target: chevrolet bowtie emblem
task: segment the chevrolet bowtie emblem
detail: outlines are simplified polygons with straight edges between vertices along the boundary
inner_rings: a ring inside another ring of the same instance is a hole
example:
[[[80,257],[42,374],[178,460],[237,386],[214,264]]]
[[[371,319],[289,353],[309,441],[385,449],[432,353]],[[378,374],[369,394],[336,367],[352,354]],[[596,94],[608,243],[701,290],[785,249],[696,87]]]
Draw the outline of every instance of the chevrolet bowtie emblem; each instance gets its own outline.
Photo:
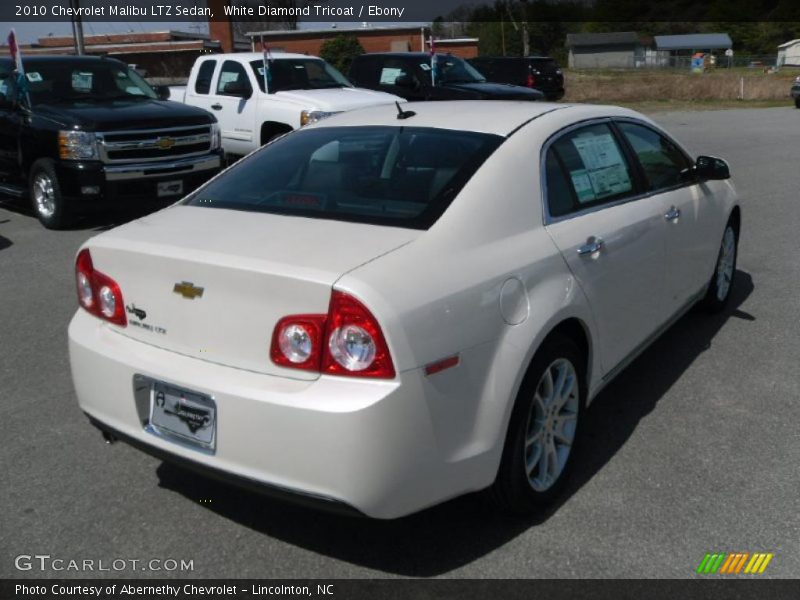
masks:
[[[156,144],[158,148],[164,150],[168,150],[172,148],[175,144],[175,140],[170,137],[160,137],[156,140]]]
[[[183,282],[174,284],[173,292],[179,294],[185,298],[189,299],[193,299],[198,297],[202,297],[204,290],[202,287],[196,287],[192,282]]]

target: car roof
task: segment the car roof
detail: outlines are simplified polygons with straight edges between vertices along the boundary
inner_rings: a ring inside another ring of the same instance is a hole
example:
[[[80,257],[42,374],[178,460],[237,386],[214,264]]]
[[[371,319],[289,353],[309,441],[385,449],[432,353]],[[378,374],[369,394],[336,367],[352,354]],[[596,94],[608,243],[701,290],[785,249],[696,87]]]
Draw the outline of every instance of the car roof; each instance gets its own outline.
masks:
[[[413,111],[416,115],[399,121],[397,106],[390,104],[354,110],[338,114],[308,127],[369,126],[425,127],[485,133],[507,137],[526,123],[552,113],[565,116],[568,110],[570,121],[577,122],[593,118],[625,116],[648,120],[640,114],[628,109],[612,106],[554,103],[523,101],[470,100],[465,101],[407,102],[399,104],[404,111]]]
[[[375,53],[369,53],[356,56],[354,60],[361,58],[374,57],[390,57],[395,58],[418,59],[422,58],[429,59],[431,54],[427,52],[377,52]],[[441,52],[437,52],[436,55],[439,56],[451,58],[460,58],[453,55]]]
[[[219,54],[205,55],[204,58],[241,59],[246,61],[259,60],[263,59],[263,52],[242,52],[240,53]],[[323,60],[318,56],[270,50],[270,57],[272,60],[291,59]]]
[[[112,61],[116,63],[124,63],[116,58],[103,56],[69,55],[47,55],[23,56],[23,62],[27,65],[33,65],[44,62],[51,63],[94,63],[100,61]]]
[[[530,56],[520,57],[498,56],[479,56],[473,58],[467,59],[469,60],[482,61],[480,60],[509,61],[547,60],[554,61],[553,57],[547,56]]]

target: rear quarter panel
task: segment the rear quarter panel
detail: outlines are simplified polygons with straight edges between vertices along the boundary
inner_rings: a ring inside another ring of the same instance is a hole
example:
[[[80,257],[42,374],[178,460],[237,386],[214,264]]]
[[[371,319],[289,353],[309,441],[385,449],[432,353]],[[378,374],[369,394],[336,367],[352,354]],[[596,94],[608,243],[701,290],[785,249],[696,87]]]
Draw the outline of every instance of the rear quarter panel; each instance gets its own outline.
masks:
[[[538,159],[539,140],[533,129],[513,135],[488,159],[437,223],[412,243],[344,275],[334,286],[360,297],[382,323],[399,376],[458,353],[460,365],[424,379],[425,394],[444,460],[455,461],[486,454],[478,464],[487,465],[480,484],[489,485],[495,474],[513,401],[534,351],[553,327],[565,318],[577,317],[590,333],[593,327],[586,301],[542,224]],[[501,292],[508,281],[504,301],[505,311],[501,311]]]

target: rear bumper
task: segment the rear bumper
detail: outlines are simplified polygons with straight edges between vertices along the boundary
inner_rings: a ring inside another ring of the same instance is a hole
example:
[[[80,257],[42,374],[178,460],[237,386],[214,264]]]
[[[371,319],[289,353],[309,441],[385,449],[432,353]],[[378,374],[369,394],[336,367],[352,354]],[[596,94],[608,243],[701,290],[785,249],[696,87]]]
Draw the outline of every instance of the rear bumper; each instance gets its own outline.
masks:
[[[108,165],[98,162],[59,161],[55,165],[62,193],[73,205],[82,208],[93,208],[110,209],[150,203],[171,203],[193,190],[218,173],[222,165],[221,152],[159,163],[136,163],[120,165]],[[157,192],[159,183],[181,181],[182,192],[159,198]]]
[[[543,93],[548,101],[555,101],[559,100],[563,98],[565,94],[565,89],[562,87],[542,87],[537,89]]]
[[[394,381],[373,381],[324,376],[314,381],[301,381],[240,370],[180,355],[130,339],[80,309],[69,326],[69,349],[72,374],[80,407],[99,427],[150,452],[251,488],[279,491],[280,495],[315,500],[314,504],[380,518],[396,518],[490,484],[497,466],[489,452],[456,458],[446,456],[436,435],[442,432],[432,419],[422,370],[403,371]],[[133,382],[137,374],[212,396],[217,406],[216,450],[207,454],[146,431],[148,412],[138,407]]]
[[[330,498],[305,494],[220,470],[192,460],[187,459],[142,442],[136,438],[124,434],[87,414],[90,423],[105,434],[118,441],[124,442],[158,459],[192,471],[206,477],[252,491],[270,498],[286,501],[322,511],[349,516],[364,517],[363,513],[352,507]]]

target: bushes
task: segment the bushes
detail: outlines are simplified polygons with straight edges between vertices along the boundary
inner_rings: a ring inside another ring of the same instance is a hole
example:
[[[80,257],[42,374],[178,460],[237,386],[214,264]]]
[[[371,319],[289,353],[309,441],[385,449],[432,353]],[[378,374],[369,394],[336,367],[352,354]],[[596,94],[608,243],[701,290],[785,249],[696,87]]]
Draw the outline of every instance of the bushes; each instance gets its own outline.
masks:
[[[350,65],[355,57],[365,53],[364,49],[359,42],[356,36],[348,35],[340,35],[336,37],[328,40],[323,43],[320,50],[320,57],[322,58],[344,74],[348,72]]]

